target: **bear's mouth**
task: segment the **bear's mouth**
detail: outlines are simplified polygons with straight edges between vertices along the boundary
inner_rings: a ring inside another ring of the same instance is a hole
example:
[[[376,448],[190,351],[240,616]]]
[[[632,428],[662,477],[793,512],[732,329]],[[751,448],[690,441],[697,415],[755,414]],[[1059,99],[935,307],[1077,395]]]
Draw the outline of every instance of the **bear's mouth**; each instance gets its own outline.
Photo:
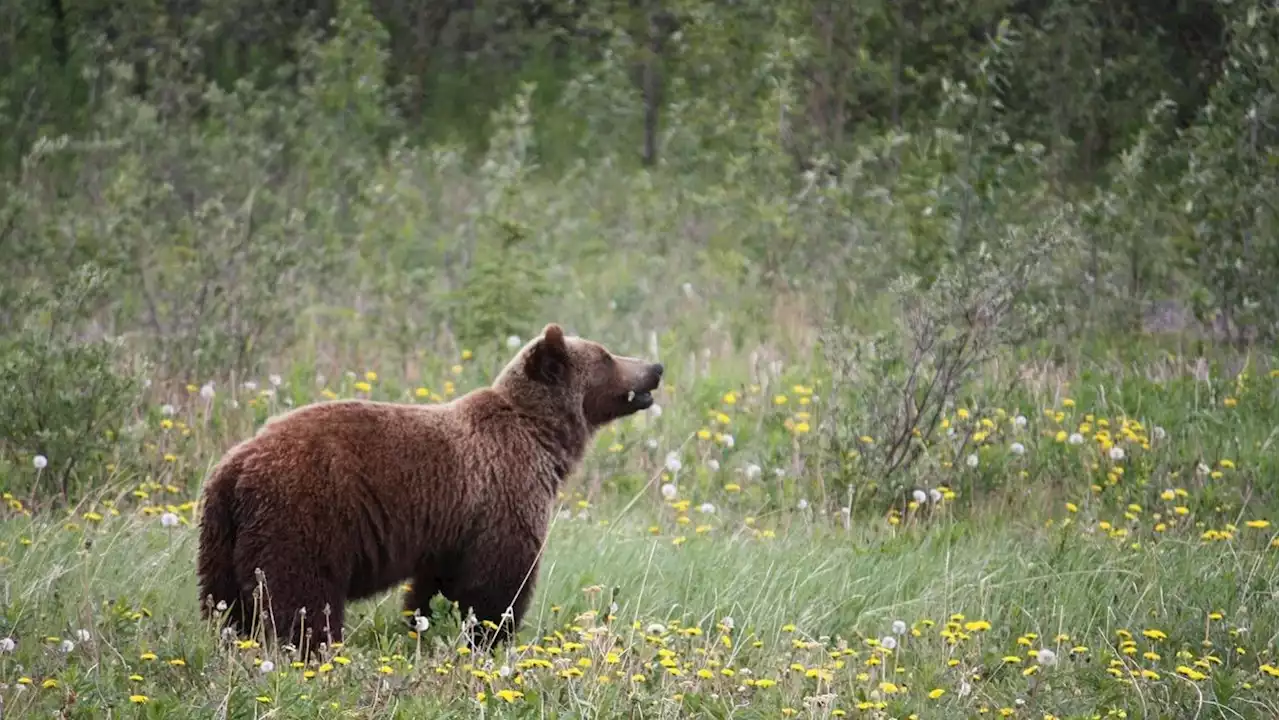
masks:
[[[634,409],[641,410],[647,409],[653,405],[653,399],[651,391],[646,390],[640,391],[631,391],[627,393],[626,400],[627,404]]]

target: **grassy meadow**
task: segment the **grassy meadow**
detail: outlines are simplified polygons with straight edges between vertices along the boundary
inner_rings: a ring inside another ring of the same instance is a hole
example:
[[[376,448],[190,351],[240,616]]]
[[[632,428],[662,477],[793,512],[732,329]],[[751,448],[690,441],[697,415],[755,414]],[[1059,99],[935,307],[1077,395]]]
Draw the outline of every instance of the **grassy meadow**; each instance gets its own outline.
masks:
[[[0,718],[732,718],[1273,720],[1280,716],[1280,469],[1278,444],[1276,3],[1017,2],[853,3],[822,0],[611,2],[324,2],[72,3],[19,0],[0,10],[0,320]],[[557,506],[529,616],[515,643],[490,653],[466,646],[463,620],[439,597],[426,621],[402,616],[399,590],[347,607],[346,642],[303,665],[287,649],[231,638],[200,618],[194,568],[202,479],[221,454],[280,411],[339,397],[440,404],[489,382],[513,350],[549,323],[667,367],[655,407],[603,430]]]
[[[1232,375],[1111,365],[1069,376],[1027,378],[998,406],[976,397],[947,410],[935,436],[921,438],[929,468],[918,484],[892,496],[866,477],[850,485],[844,507],[821,502],[825,446],[817,429],[829,424],[829,378],[788,371],[756,377],[732,355],[701,368],[673,359],[657,408],[603,431],[557,511],[530,617],[516,645],[486,656],[462,643],[458,616],[438,597],[426,631],[416,633],[400,615],[398,591],[348,609],[347,641],[306,666],[256,641],[232,642],[198,619],[194,571],[199,478],[220,450],[287,406],[339,396],[440,403],[484,381],[483,360],[466,351],[411,384],[377,367],[351,369],[321,383],[304,371],[221,387],[176,386],[178,400],[146,408],[141,476],[113,476],[114,464],[104,466],[104,491],[67,512],[33,513],[11,492],[1,530],[0,692],[6,717],[480,717],[1267,718],[1277,714],[1276,372],[1254,368]],[[879,440],[869,433],[837,461],[854,468]]]

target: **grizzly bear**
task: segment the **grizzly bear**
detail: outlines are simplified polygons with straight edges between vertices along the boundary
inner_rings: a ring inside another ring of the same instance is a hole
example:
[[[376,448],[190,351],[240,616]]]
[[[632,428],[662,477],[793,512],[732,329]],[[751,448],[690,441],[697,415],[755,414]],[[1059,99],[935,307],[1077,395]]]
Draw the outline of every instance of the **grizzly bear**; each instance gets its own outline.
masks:
[[[578,466],[595,431],[607,423],[650,407],[663,374],[663,365],[614,354],[596,342],[566,335],[558,325],[550,324],[511,359],[492,384],[443,404],[418,405],[358,400],[329,401],[304,406],[269,421],[251,438],[231,448],[211,471],[204,485],[198,556],[202,617],[225,614],[229,626],[244,637],[260,622],[267,636],[298,647],[342,640],[345,602],[372,596],[408,579],[413,584],[404,601],[405,610],[426,613],[429,600],[438,592],[474,614],[473,642],[493,644],[513,638],[529,603],[558,488]]]

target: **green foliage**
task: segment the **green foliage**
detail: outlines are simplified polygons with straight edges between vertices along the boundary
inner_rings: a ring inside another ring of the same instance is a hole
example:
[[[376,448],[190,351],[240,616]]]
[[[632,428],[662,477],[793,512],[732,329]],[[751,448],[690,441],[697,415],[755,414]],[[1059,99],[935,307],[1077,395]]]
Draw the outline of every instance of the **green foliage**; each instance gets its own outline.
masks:
[[[5,484],[7,491],[42,502],[59,496],[64,502],[84,490],[103,473],[103,466],[118,445],[121,428],[130,420],[140,397],[141,375],[126,364],[119,338],[110,337],[86,321],[103,300],[108,288],[101,271],[89,265],[78,268],[66,281],[53,288],[37,285],[24,292],[10,308],[4,334],[0,336],[0,450],[11,464]],[[39,456],[42,466],[33,464]]]

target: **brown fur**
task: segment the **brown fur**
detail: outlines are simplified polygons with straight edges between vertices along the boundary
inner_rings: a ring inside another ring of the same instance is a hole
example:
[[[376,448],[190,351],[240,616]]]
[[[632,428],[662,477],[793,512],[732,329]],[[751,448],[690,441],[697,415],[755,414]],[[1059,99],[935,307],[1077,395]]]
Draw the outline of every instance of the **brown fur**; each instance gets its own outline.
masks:
[[[229,621],[242,635],[257,621],[265,620],[267,633],[294,644],[341,640],[345,602],[377,594],[409,578],[413,581],[404,608],[424,612],[436,591],[501,628],[476,640],[506,640],[518,629],[535,584],[540,553],[559,486],[578,466],[593,432],[606,423],[649,407],[663,366],[614,355],[595,342],[567,336],[553,323],[514,357],[493,384],[441,405],[416,405],[352,400],[315,403],[268,421],[256,436],[230,449],[206,479],[198,563],[202,613],[207,618],[218,603],[226,603]],[[254,594],[260,569],[267,588],[255,614]]]

